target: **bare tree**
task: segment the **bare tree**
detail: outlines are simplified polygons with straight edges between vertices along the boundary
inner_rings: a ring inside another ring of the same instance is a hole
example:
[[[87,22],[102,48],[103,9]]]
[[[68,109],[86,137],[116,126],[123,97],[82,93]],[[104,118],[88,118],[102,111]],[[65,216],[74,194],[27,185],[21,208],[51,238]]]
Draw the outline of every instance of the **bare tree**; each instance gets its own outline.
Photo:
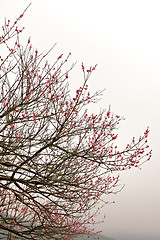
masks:
[[[104,200],[101,196],[113,193],[118,181],[118,177],[113,177],[112,173],[122,171],[133,167],[137,167],[151,158],[151,151],[146,151],[147,145],[148,128],[138,141],[132,140],[123,151],[118,150],[114,143],[118,135],[117,130],[118,124],[123,118],[108,111],[102,111],[98,114],[89,114],[87,108],[89,104],[97,102],[103,92],[99,91],[92,95],[88,91],[87,81],[96,66],[86,70],[82,63],[82,69],[84,77],[82,84],[76,91],[75,95],[71,96],[68,83],[68,75],[74,64],[68,71],[62,70],[71,54],[64,58],[61,54],[51,66],[46,60],[46,54],[39,54],[37,50],[33,49],[29,38],[25,46],[21,45],[20,36],[21,30],[16,26],[24,13],[12,24],[6,20],[3,28],[3,32],[0,38],[1,50],[4,55],[0,57],[0,183],[0,239],[70,239],[77,235],[90,233],[90,228],[98,211],[97,203]]]

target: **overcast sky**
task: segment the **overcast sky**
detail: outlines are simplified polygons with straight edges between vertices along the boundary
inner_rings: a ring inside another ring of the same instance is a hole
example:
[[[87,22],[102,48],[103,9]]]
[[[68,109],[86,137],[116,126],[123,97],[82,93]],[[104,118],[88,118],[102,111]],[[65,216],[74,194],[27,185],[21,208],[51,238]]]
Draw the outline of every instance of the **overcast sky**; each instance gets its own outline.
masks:
[[[83,80],[81,72],[81,62],[88,66],[98,63],[97,71],[93,74],[89,82],[91,93],[95,90],[107,88],[102,99],[94,109],[107,108],[111,104],[111,110],[115,113],[125,117],[126,120],[122,122],[119,132],[119,140],[118,145],[122,146],[130,141],[134,135],[138,137],[143,133],[147,126],[151,127],[149,141],[150,145],[153,150],[153,158],[143,166],[142,170],[134,169],[121,174],[121,184],[125,183],[125,187],[122,192],[111,198],[116,200],[116,204],[105,206],[103,210],[106,215],[106,222],[102,225],[98,227],[103,230],[103,234],[118,240],[152,240],[160,238],[160,129],[160,1],[152,0],[97,0],[42,0],[0,0],[0,20],[2,25],[5,16],[12,20],[20,14],[31,1],[33,3],[22,20],[22,25],[26,28],[24,36],[31,36],[33,45],[41,51],[48,49],[57,43],[56,48],[50,56],[51,61],[55,59],[61,53],[67,54],[71,52],[71,63],[76,61],[77,63],[70,77],[71,87],[75,88],[80,85]]]

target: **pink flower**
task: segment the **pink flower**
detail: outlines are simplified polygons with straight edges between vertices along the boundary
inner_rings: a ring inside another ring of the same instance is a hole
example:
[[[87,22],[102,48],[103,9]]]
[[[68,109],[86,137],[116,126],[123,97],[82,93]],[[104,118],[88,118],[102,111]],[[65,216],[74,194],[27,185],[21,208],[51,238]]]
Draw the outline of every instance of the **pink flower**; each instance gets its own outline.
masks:
[[[11,126],[12,130],[14,127],[14,125],[12,123]]]

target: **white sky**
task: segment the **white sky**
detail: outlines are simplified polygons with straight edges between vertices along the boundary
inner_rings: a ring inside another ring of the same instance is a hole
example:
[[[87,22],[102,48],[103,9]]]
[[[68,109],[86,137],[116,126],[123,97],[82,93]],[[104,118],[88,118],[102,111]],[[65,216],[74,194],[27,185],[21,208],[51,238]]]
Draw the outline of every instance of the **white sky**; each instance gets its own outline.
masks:
[[[138,240],[147,239],[152,239],[160,237],[160,140],[160,1],[152,0],[97,0],[66,0],[29,0],[0,0],[0,20],[2,26],[4,17],[13,19],[18,16],[31,1],[32,5],[28,10],[22,21],[23,25],[26,29],[24,34],[26,37],[31,36],[32,42],[40,51],[49,49],[54,43],[58,43],[50,58],[51,61],[62,53],[72,52],[71,63],[77,61],[77,64],[71,75],[71,86],[75,88],[80,85],[82,80],[81,67],[81,62],[88,66],[98,63],[97,71],[93,74],[89,82],[91,91],[106,88],[103,98],[96,106],[96,109],[103,108],[107,108],[111,103],[112,111],[118,114],[125,116],[126,120],[121,125],[119,132],[120,136],[118,142],[120,146],[129,142],[133,136],[139,137],[149,125],[151,131],[149,140],[153,153],[152,159],[144,165],[141,171],[137,169],[126,172],[121,175],[121,182],[126,184],[122,192],[115,196],[116,201],[116,205],[107,205],[103,210],[106,214],[107,219],[104,225],[100,226],[103,230],[103,234],[121,240],[120,236],[125,240],[125,236],[131,239],[131,236],[139,236]]]

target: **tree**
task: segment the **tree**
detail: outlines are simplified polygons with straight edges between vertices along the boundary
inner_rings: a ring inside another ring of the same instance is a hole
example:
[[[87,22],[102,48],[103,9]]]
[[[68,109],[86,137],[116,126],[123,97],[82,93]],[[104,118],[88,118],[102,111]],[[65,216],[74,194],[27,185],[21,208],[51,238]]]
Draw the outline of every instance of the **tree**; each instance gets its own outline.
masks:
[[[102,111],[98,114],[89,114],[87,108],[92,103],[96,103],[103,92],[99,91],[92,95],[88,92],[88,79],[97,66],[90,67],[87,71],[82,63],[83,80],[82,86],[77,89],[75,95],[71,96],[69,89],[68,76],[74,65],[68,71],[62,70],[69,58],[70,54],[65,58],[61,54],[51,66],[46,59],[47,54],[39,54],[37,50],[33,48],[29,38],[25,46],[21,45],[20,35],[23,30],[16,27],[26,10],[12,25],[8,19],[2,28],[3,32],[0,38],[0,42],[4,56],[0,56],[0,173],[0,234],[3,239],[70,239],[78,235],[89,233],[91,225],[95,222],[94,218],[99,210],[96,206],[98,202],[103,201],[103,195],[113,193],[117,185],[119,176],[115,177],[110,173],[119,172],[133,167],[137,167],[151,158],[151,151],[148,151],[147,139],[149,130],[145,131],[143,136],[137,141],[133,138],[123,151],[118,150],[114,143],[118,136],[117,131],[118,125],[123,118],[108,111]]]

